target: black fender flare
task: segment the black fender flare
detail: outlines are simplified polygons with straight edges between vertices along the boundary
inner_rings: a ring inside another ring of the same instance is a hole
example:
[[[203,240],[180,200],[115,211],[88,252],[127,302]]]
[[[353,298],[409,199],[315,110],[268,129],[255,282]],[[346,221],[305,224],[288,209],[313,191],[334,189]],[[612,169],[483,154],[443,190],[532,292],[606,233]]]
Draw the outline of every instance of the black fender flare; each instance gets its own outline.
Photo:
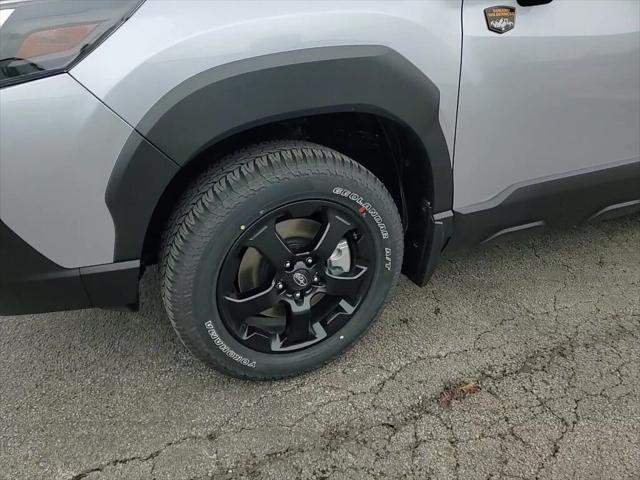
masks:
[[[157,102],[141,120],[118,158],[106,191],[106,202],[113,218],[116,234],[114,261],[141,259],[145,235],[154,211],[165,189],[179,170],[200,153],[220,141],[244,130],[277,121],[321,113],[352,112],[370,113],[394,120],[411,129],[423,144],[430,168],[430,174],[421,179],[433,193],[431,208],[434,214],[451,210],[453,201],[452,166],[446,141],[439,122],[440,92],[434,83],[412,63],[390,48],[376,45],[361,45],[311,48],[271,54],[228,63],[202,72],[180,83]]]

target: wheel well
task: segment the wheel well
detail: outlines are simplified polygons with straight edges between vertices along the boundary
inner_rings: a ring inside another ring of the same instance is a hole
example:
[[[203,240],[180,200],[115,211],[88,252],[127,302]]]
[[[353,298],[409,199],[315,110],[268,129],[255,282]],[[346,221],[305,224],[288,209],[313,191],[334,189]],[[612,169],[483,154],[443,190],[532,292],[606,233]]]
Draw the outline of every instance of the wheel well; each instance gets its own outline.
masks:
[[[203,170],[226,155],[244,146],[265,141],[278,139],[305,140],[332,148],[359,162],[381,180],[392,196],[400,212],[405,233],[405,243],[409,242],[416,250],[421,249],[427,235],[419,229],[424,229],[424,213],[430,210],[434,190],[433,179],[429,159],[422,143],[414,132],[408,127],[390,119],[371,114],[349,112],[312,115],[269,124],[245,130],[216,143],[200,153],[183,167],[165,190],[152,216],[145,238],[143,250],[143,263],[148,264],[156,263],[162,234],[171,213],[182,193]],[[406,248],[406,255],[411,256],[411,250]]]

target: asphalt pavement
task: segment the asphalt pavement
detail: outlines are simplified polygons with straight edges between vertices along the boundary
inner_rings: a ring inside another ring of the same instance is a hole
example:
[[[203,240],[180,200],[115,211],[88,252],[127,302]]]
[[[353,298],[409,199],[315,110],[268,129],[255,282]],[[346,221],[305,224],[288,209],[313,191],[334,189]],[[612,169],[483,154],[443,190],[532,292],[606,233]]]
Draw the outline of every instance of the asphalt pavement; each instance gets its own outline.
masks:
[[[477,479],[500,478],[547,479],[638,479],[640,468],[640,215],[627,218],[510,241],[447,256],[429,285],[420,289],[403,278],[381,319],[353,349],[332,364],[304,376],[280,382],[245,382],[222,376],[191,357],[175,337],[159,300],[157,270],[148,271],[143,281],[141,310],[135,313],[95,310],[0,318],[0,479],[127,479]]]

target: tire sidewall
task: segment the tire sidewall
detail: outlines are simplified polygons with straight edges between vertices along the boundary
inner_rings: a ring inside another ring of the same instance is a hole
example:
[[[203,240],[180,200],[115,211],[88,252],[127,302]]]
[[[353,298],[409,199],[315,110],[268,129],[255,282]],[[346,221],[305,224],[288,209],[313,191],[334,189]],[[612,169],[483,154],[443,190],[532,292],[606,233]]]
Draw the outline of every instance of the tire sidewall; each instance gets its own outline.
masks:
[[[313,368],[331,359],[358,339],[377,317],[391,289],[397,280],[401,266],[403,239],[396,206],[382,185],[378,183],[359,181],[353,178],[336,176],[334,172],[315,171],[283,178],[274,178],[256,188],[251,181],[230,185],[239,201],[222,206],[224,213],[222,219],[219,212],[203,211],[194,229],[194,241],[185,246],[181,261],[192,264],[186,268],[193,272],[184,292],[190,305],[184,305],[190,313],[180,320],[188,323],[187,328],[197,336],[192,340],[207,358],[232,373],[254,377],[272,377],[285,376]],[[221,317],[215,301],[219,274],[228,251],[244,230],[277,207],[294,201],[317,199],[335,202],[361,216],[373,241],[376,259],[370,287],[356,312],[349,321],[329,338],[304,349],[287,353],[269,354],[253,350],[240,343],[228,330]]]

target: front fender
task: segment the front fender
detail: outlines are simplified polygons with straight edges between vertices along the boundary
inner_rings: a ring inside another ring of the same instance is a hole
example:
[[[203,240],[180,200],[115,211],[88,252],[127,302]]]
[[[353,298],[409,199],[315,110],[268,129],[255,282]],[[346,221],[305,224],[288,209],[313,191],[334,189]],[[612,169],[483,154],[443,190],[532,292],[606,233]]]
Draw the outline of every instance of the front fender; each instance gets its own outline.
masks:
[[[434,83],[410,62],[389,47],[373,45],[304,49],[267,55],[234,62],[206,70],[182,82],[160,99],[139,122],[136,129],[146,140],[139,139],[137,133],[121,154],[107,189],[106,200],[116,227],[116,260],[138,258],[151,215],[166,186],[176,172],[171,163],[183,167],[200,153],[220,141],[246,129],[281,120],[322,113],[351,112],[371,113],[395,120],[411,129],[421,141],[428,155],[429,166],[423,179],[426,188],[434,190],[433,208],[436,213],[450,209],[452,204],[452,171],[448,147],[439,122],[440,94]],[[144,173],[149,171],[154,171],[153,180]]]

